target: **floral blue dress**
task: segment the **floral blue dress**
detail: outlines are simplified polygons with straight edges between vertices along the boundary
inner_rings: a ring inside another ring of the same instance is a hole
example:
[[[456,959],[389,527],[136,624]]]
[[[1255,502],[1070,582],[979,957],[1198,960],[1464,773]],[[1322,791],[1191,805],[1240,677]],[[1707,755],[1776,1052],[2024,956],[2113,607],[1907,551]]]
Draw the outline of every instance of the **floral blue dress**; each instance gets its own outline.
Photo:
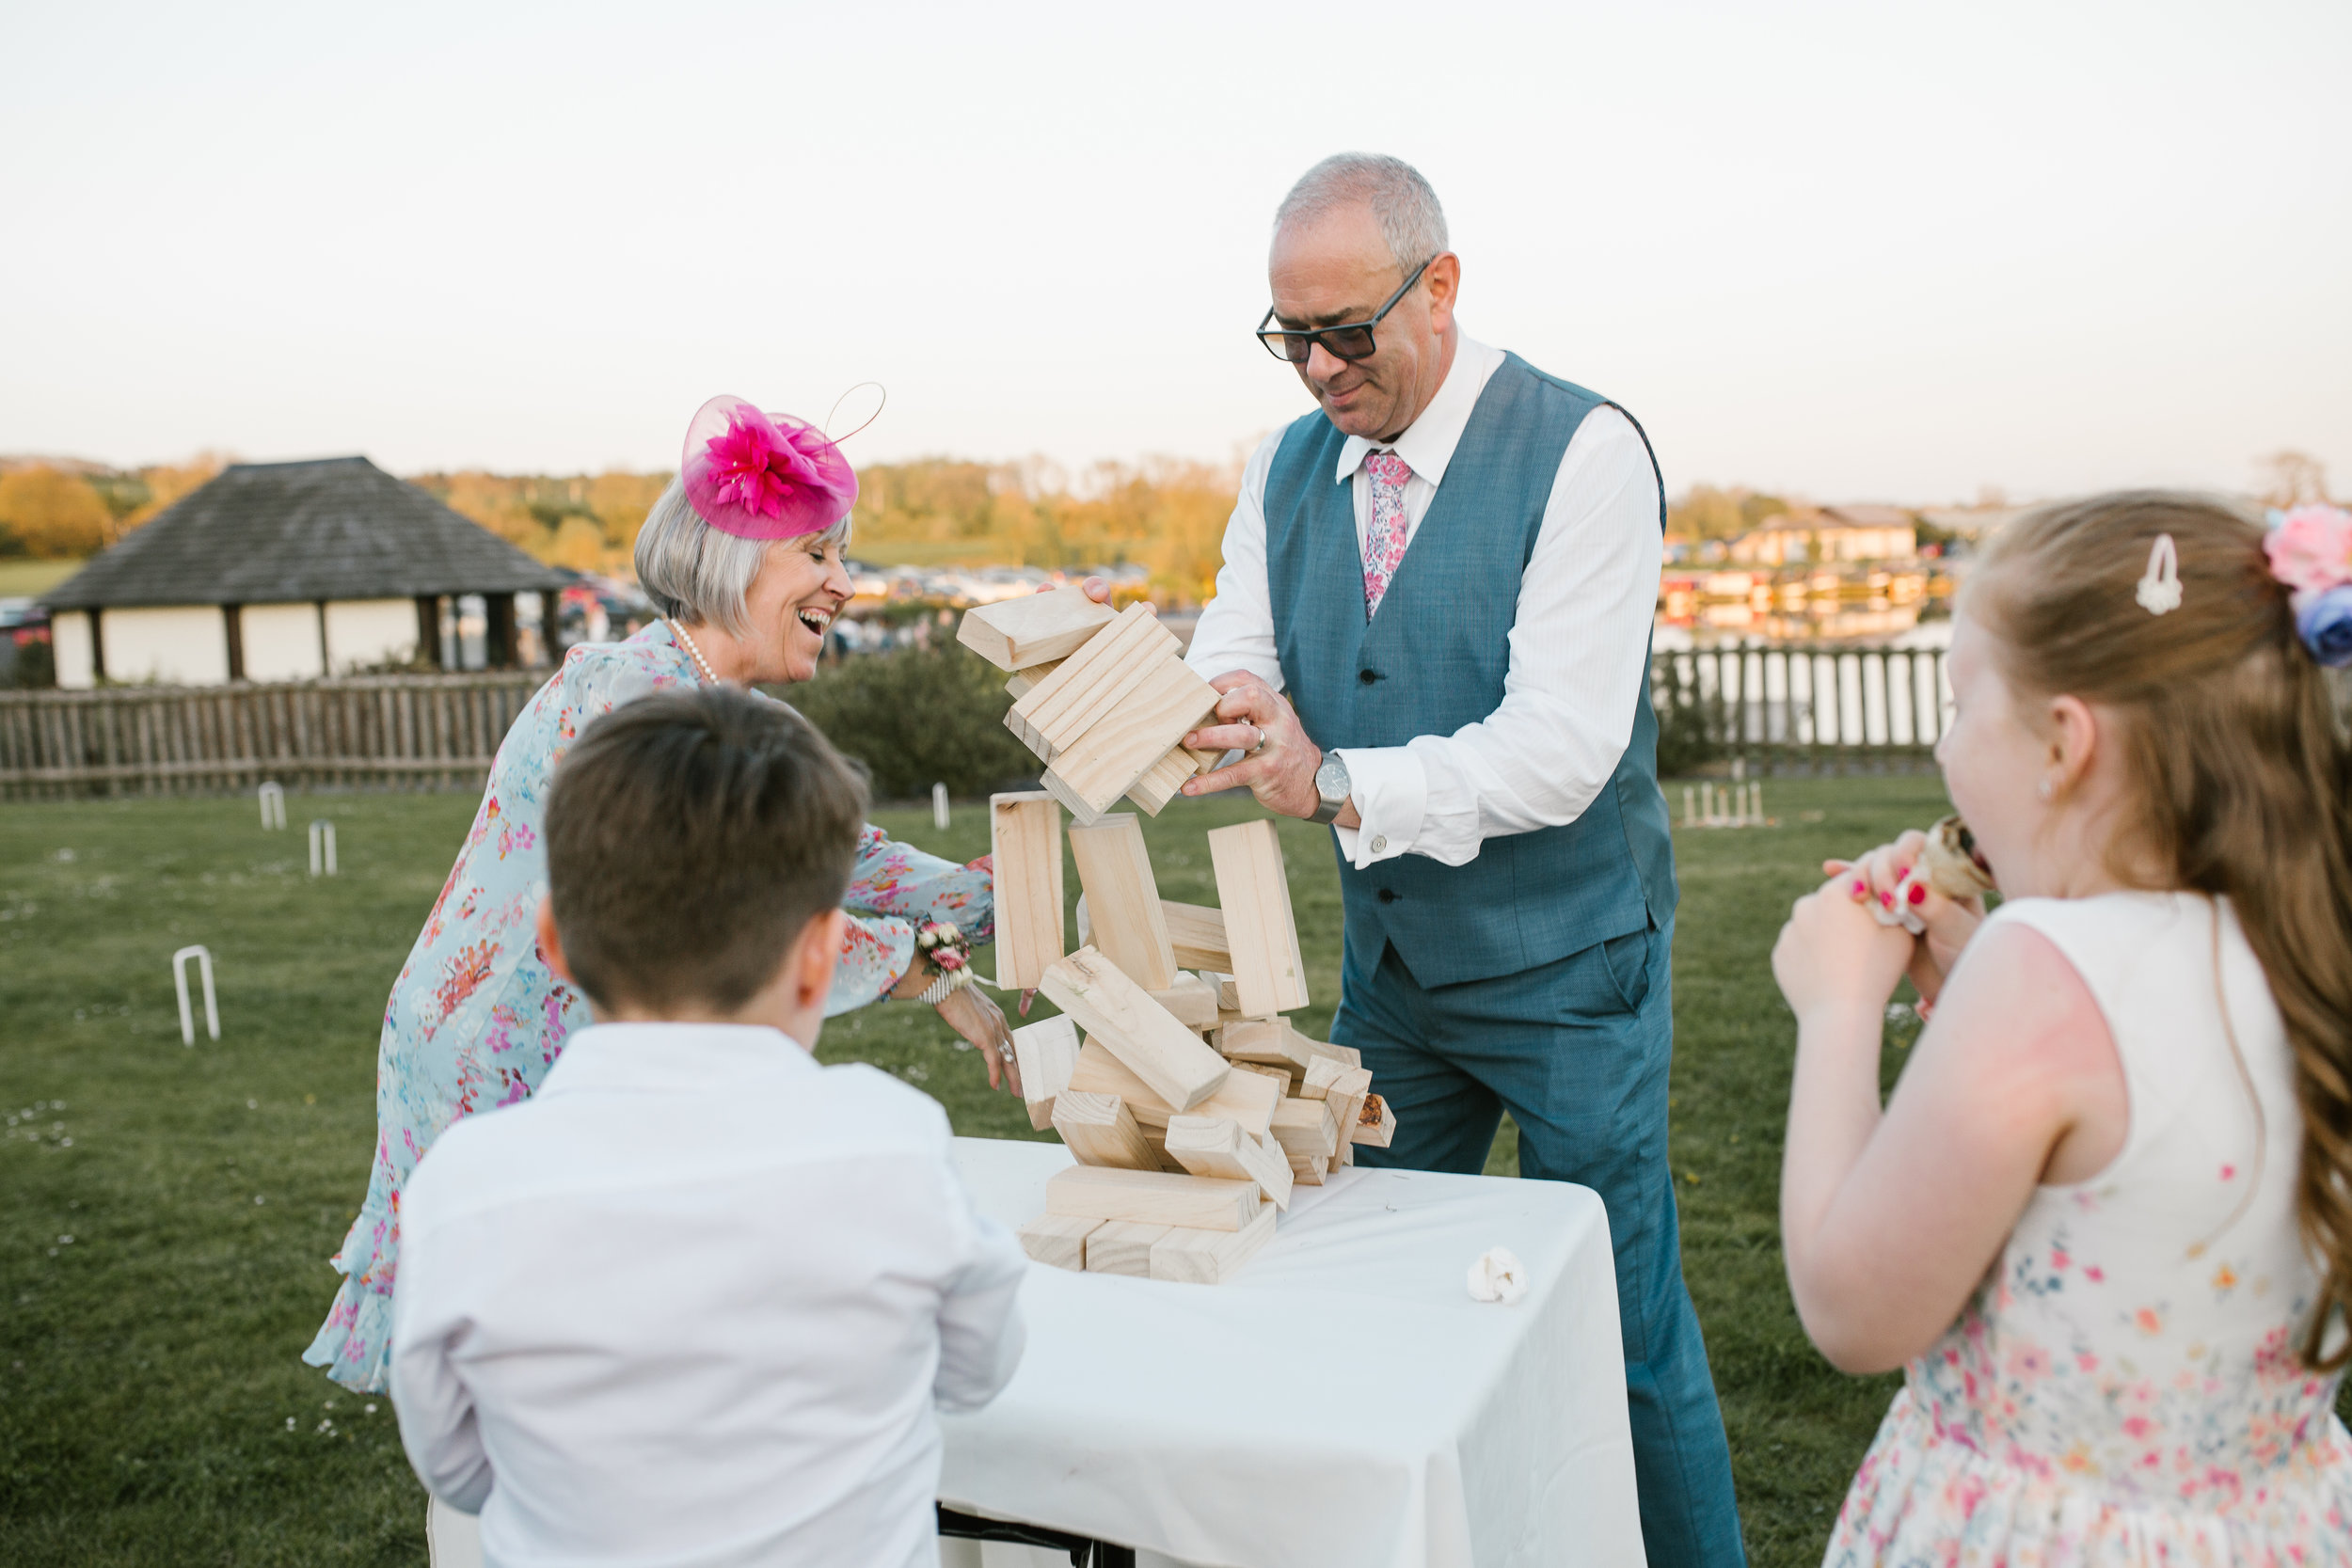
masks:
[[[655,690],[697,685],[691,659],[659,621],[625,642],[578,646],[520,714],[499,750],[485,796],[447,882],[390,992],[379,1043],[378,1137],[367,1197],[332,1265],[344,1275],[331,1312],[303,1358],[356,1391],[385,1388],[402,1191],[423,1153],[451,1123],[474,1112],[528,1099],[560,1053],[569,1033],[593,1022],[585,999],[551,974],[536,947],[534,918],[548,885],[541,823],[552,771],[584,725],[625,703]],[[828,1008],[829,1017],[872,1003],[892,989],[912,961],[916,923],[951,920],[981,943],[993,937],[993,879],[986,858],[962,867],[896,842],[869,824],[863,832],[845,903],[850,918]]]

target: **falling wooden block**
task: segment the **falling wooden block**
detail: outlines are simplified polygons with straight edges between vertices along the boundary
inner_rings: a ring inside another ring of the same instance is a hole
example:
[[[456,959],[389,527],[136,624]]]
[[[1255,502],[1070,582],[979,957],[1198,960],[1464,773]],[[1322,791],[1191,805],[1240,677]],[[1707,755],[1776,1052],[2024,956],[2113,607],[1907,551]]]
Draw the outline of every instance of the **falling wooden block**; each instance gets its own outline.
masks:
[[[1168,1225],[1110,1220],[1089,1233],[1085,1245],[1085,1272],[1149,1277],[1152,1250],[1155,1243],[1173,1233]]]
[[[1109,626],[1072,654],[1012,705],[1021,726],[1042,739],[1057,756],[1128,697],[1167,660],[1176,656],[1175,637],[1160,625],[1149,605],[1138,603],[1118,616]],[[1167,749],[1165,743],[1137,768],[1137,776]]]
[[[1315,1056],[1311,1041],[1281,1018],[1270,1018],[1225,1024],[1217,1030],[1214,1045],[1224,1055],[1234,1062],[1254,1061],[1279,1067],[1302,1078]]]
[[[1042,1131],[1051,1126],[1057,1097],[1069,1085],[1081,1050],[1075,1026],[1066,1015],[1057,1015],[1011,1031],[1016,1067],[1021,1078],[1024,1099],[1034,1130]]]
[[[1173,987],[1178,972],[1139,822],[1133,814],[1105,815],[1093,826],[1071,826],[1068,838],[1089,910],[1089,938],[1103,955],[1148,992]]]
[[[1170,1117],[1181,1113],[1158,1096],[1100,1041],[1089,1039],[1077,1054],[1068,1087],[1087,1092],[1118,1096],[1127,1107],[1149,1140],[1164,1131]],[[1263,1136],[1268,1132],[1273,1108],[1281,1101],[1280,1086],[1270,1079],[1244,1072],[1236,1069],[1216,1093],[1193,1108],[1198,1114],[1230,1116],[1245,1129]]]
[[[1281,851],[1275,823],[1260,819],[1210,831],[1208,837],[1232,962],[1223,968],[1234,975],[1242,1011],[1255,1017],[1270,1016],[1308,1006],[1309,999]]]
[[[1168,1123],[1165,1150],[1167,1155],[1190,1174],[1256,1181],[1277,1208],[1288,1210],[1293,1180],[1285,1151],[1244,1131],[1232,1117],[1191,1114],[1173,1117]]]
[[[1396,1126],[1395,1115],[1384,1097],[1378,1094],[1368,1094],[1365,1098],[1350,1139],[1351,1144],[1386,1148],[1391,1146]]]
[[[1335,1102],[1343,1099],[1359,1099],[1368,1091],[1372,1074],[1361,1067],[1351,1067],[1338,1057],[1317,1054],[1309,1065],[1300,1087],[1299,1097],[1309,1099],[1330,1099]]]
[[[1326,1101],[1331,1112],[1335,1132],[1334,1163],[1342,1166],[1354,1164],[1352,1133],[1372,1079],[1371,1073],[1361,1069],[1343,1069],[1327,1087]]]
[[[1165,656],[1076,739],[1065,742],[1041,730],[1057,748],[1041,781],[1082,822],[1090,822],[1135,787],[1162,760],[1172,741],[1211,715],[1217,698],[1214,689],[1171,653]],[[1041,685],[1032,698],[1047,689]]]
[[[1302,1035],[1301,1037],[1313,1055],[1330,1058],[1352,1068],[1360,1068],[1362,1064],[1361,1051],[1356,1048],[1311,1039]]]
[[[1156,816],[1181,791],[1182,785],[1196,773],[1193,756],[1180,748],[1173,748],[1149,768],[1125,797],[1148,815]]]
[[[1231,977],[1231,963],[1222,911],[1211,907],[1162,900],[1163,922],[1173,947],[1178,966]]]
[[[1297,1159],[1320,1157],[1327,1160],[1337,1149],[1337,1130],[1327,1101],[1290,1098],[1276,1105],[1271,1120],[1271,1132],[1274,1139],[1295,1163]]]
[[[1045,969],[1065,954],[1064,893],[1060,808],[1049,793],[993,794],[990,799],[992,856],[995,906],[997,989],[1034,990]]]
[[[1205,1229],[1237,1230],[1253,1219],[1263,1206],[1261,1190],[1252,1182],[1075,1164],[1058,1171],[1047,1180],[1047,1212],[1075,1217],[1182,1226]]]
[[[1084,1270],[1084,1243],[1087,1236],[1105,1222],[1090,1218],[1046,1213],[1035,1217],[1020,1227],[1017,1234],[1025,1254],[1038,1262],[1075,1272]]]
[[[1095,949],[1089,946],[1051,966],[1041,978],[1039,988],[1095,1040],[1099,1041],[1175,1110],[1190,1110],[1214,1094],[1231,1073],[1228,1063]]]
[[[1088,597],[1080,587],[1072,587],[1000,601],[966,611],[959,626],[958,641],[1001,669],[1011,672],[1059,659],[1073,653],[1117,618],[1113,610]]]
[[[1161,1162],[1143,1137],[1132,1114],[1120,1098],[1065,1088],[1057,1099],[1052,1124],[1079,1164],[1141,1170],[1158,1170]]]
[[[1215,986],[1200,977],[1179,974],[1171,987],[1152,991],[1152,998],[1189,1028],[1197,1031],[1216,1028],[1217,1024]]]
[[[1239,1231],[1230,1232],[1173,1227],[1152,1244],[1149,1275],[1155,1280],[1216,1286],[1230,1278],[1275,1236],[1275,1212],[1269,1208]]]

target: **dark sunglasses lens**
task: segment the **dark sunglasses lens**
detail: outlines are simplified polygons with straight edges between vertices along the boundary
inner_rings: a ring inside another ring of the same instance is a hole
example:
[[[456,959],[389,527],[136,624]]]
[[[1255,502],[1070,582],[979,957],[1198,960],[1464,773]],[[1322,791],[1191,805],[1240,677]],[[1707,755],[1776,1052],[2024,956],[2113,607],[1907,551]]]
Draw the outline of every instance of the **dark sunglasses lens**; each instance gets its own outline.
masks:
[[[1259,340],[1273,356],[1294,363],[1302,361],[1307,357],[1308,350],[1298,335],[1286,333],[1277,330],[1266,330],[1257,334]]]
[[[1320,335],[1327,351],[1343,360],[1357,361],[1370,356],[1375,351],[1372,329],[1364,326],[1351,326],[1327,330]]]

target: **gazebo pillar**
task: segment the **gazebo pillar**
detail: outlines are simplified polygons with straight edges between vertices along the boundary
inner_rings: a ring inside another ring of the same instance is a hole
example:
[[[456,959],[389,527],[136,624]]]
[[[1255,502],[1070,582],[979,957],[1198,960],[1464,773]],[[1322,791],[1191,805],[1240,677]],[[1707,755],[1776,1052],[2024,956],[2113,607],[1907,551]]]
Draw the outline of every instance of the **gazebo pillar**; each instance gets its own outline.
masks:
[[[492,669],[513,668],[518,659],[515,594],[510,593],[484,594],[485,609],[485,667]]]

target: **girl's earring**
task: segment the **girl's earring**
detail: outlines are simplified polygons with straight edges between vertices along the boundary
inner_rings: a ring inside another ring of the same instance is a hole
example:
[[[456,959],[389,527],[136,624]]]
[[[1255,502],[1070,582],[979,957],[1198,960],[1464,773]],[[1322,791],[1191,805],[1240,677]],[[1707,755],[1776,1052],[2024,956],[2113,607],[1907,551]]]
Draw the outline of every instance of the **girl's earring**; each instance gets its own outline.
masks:
[[[2054,784],[2051,778],[2046,775],[2038,782],[2036,792],[2038,799],[2045,802],[2052,800],[2054,793]]]

